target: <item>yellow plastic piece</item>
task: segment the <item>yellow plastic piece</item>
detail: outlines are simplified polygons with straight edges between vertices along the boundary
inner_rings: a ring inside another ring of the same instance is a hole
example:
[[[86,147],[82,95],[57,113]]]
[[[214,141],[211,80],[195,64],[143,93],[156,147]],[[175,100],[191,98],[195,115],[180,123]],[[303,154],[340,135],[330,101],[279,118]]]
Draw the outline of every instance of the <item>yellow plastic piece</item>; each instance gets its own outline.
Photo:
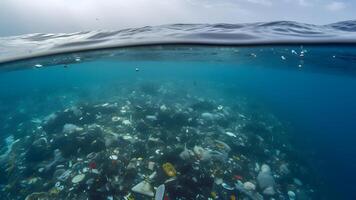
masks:
[[[242,159],[238,156],[234,155],[233,158],[236,160],[240,160]]]
[[[55,188],[52,188],[49,192],[50,195],[56,195],[60,192],[59,189]]]
[[[217,197],[217,193],[213,191],[211,193],[211,197],[214,199],[218,198]]]
[[[172,177],[176,176],[176,171],[174,167],[171,163],[168,162],[162,165],[163,169],[165,172],[167,176]]]
[[[128,198],[128,200],[135,200],[135,199],[131,194]]]
[[[230,200],[236,200],[236,199],[235,195],[231,195],[230,198]]]
[[[220,149],[222,150],[226,148],[225,147],[223,144],[217,143],[216,142],[216,146]]]

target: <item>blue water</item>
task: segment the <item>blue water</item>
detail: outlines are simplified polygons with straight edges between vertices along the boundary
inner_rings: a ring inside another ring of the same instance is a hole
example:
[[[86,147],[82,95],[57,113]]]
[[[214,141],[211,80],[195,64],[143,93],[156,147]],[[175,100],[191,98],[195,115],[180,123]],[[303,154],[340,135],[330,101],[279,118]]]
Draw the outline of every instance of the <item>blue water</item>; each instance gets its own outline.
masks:
[[[311,187],[313,191],[307,199],[355,199],[356,161],[356,122],[356,47],[350,44],[297,44],[250,46],[158,45],[70,53],[30,59],[3,63],[0,75],[0,130],[1,146],[5,147],[5,138],[12,134],[17,139],[23,139],[34,133],[36,125],[35,119],[43,119],[50,114],[81,104],[101,104],[129,98],[136,94],[146,85],[151,85],[155,88],[160,88],[157,94],[149,94],[148,96],[154,103],[165,102],[171,104],[190,104],[186,99],[203,98],[228,107],[239,106],[238,112],[277,127],[281,126],[294,150],[290,160],[282,160],[288,163],[297,163],[308,172],[308,176],[299,172],[292,175],[304,183],[299,189],[292,187],[295,192],[302,190]],[[6,174],[2,179],[7,180],[0,183],[2,189],[15,178]],[[9,199],[20,199],[26,196],[17,196],[3,189],[2,194],[7,194]],[[275,199],[287,199],[286,190],[281,189]],[[350,27],[346,26],[335,26],[339,30],[350,31]],[[258,158],[261,164],[271,161]],[[30,164],[20,161],[24,167],[30,167]],[[283,188],[282,184],[277,178],[276,183]],[[277,171],[272,163],[272,171]],[[278,135],[273,139],[279,141]]]

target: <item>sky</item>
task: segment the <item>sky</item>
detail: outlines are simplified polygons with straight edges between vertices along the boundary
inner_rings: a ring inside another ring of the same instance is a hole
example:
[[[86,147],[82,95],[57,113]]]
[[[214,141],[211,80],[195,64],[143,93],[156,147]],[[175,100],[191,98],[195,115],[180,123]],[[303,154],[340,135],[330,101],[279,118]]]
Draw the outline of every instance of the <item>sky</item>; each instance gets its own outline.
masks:
[[[91,30],[114,30],[152,25],[156,25],[178,23],[238,23],[287,20],[316,24],[324,24],[341,21],[356,19],[356,0],[0,0],[0,36],[4,36],[17,35],[31,33],[66,33]]]

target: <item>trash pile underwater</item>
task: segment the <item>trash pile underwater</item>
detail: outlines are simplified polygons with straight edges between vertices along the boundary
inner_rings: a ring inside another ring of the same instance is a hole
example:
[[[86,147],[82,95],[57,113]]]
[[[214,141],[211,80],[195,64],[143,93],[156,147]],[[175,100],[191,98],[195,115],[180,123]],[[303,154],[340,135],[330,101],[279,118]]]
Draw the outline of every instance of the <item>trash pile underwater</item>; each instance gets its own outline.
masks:
[[[316,195],[313,177],[307,166],[295,159],[298,155],[289,141],[289,137],[283,124],[273,115],[259,110],[249,110],[249,103],[246,99],[239,97],[230,104],[222,99],[209,98],[175,88],[175,84],[159,84],[144,82],[111,97],[108,101],[88,102],[84,101],[49,114],[41,119],[32,119],[18,124],[16,138],[12,135],[7,137],[5,151],[1,156],[1,181],[8,180],[1,187],[1,196],[10,199],[134,199],[205,199],[263,199],[267,197],[283,199],[309,199]]]

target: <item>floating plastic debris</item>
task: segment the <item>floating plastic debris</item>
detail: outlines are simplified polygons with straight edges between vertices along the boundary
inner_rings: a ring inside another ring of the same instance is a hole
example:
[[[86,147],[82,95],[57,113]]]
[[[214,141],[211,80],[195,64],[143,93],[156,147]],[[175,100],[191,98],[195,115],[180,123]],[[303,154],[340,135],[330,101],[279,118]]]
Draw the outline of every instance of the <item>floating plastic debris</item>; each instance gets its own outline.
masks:
[[[85,174],[79,174],[75,176],[72,178],[72,183],[76,184],[84,180],[85,176]]]
[[[153,170],[154,170],[155,162],[149,161],[148,164],[148,169]]]
[[[25,200],[31,200],[44,199],[48,199],[49,197],[49,195],[45,192],[35,192],[31,194],[26,197]]]
[[[174,167],[171,163],[165,163],[162,165],[164,172],[165,172],[167,176],[172,177],[176,176],[176,171]]]
[[[192,156],[194,153],[186,147],[186,146],[185,144],[184,149],[180,154],[179,156],[184,160],[189,160]]]
[[[109,159],[110,158],[112,160],[117,160],[118,158],[118,156],[116,155],[110,155]]]
[[[233,191],[234,189],[234,187],[232,187],[225,183],[223,183],[221,184],[223,188],[228,190]]]
[[[63,127],[63,133],[68,134],[69,134],[73,133],[77,131],[81,131],[84,129],[73,124],[65,124]]]
[[[165,185],[163,184],[159,186],[158,187],[156,191],[155,198],[155,200],[163,200],[165,191]]]
[[[161,105],[160,108],[161,111],[166,111],[167,109],[167,107],[165,105]]]
[[[223,183],[223,179],[221,178],[217,178],[217,176],[214,180],[214,183],[217,185],[221,185]]]
[[[245,189],[249,191],[253,191],[257,188],[256,187],[253,183],[249,182],[246,182],[242,185],[244,185],[244,189]]]
[[[257,193],[252,193],[251,191],[247,191],[243,186],[242,183],[238,184],[240,183],[235,183],[235,187],[237,190],[238,191],[243,194],[250,198],[252,200],[261,200],[265,199],[263,197],[256,194]]]
[[[121,118],[117,116],[113,116],[111,120],[114,122],[116,122],[120,121]]]
[[[228,131],[224,133],[227,135],[233,137],[237,137],[234,133],[230,132],[229,133]]]
[[[226,143],[219,140],[215,140],[213,141],[217,144],[216,145],[219,149],[219,150],[227,152],[230,152],[231,151],[231,147],[227,144]]]
[[[147,120],[156,121],[157,119],[158,118],[154,115],[147,115],[146,118]]]
[[[154,196],[154,193],[152,187],[150,183],[146,181],[143,181],[134,186],[131,190],[134,192],[145,195],[152,197]]]
[[[292,191],[288,191],[288,194],[287,192],[289,199],[290,200],[295,200],[296,198],[296,194]]]
[[[125,125],[128,125],[126,126],[133,124],[129,121],[131,120],[126,120],[128,119],[124,120],[121,122]]]
[[[301,186],[304,184],[297,178],[293,178],[293,181],[296,185]]]
[[[268,195],[274,195],[275,193],[274,186],[275,188],[275,181],[272,175],[271,174],[271,170],[269,166],[265,164],[263,164],[261,168],[261,170],[257,177],[257,180],[259,187],[263,190],[263,194]]]
[[[61,174],[58,178],[58,180],[62,181],[66,181],[69,177],[70,176],[72,171],[71,170],[67,170]]]
[[[64,190],[64,185],[60,185],[57,189],[60,191]]]

